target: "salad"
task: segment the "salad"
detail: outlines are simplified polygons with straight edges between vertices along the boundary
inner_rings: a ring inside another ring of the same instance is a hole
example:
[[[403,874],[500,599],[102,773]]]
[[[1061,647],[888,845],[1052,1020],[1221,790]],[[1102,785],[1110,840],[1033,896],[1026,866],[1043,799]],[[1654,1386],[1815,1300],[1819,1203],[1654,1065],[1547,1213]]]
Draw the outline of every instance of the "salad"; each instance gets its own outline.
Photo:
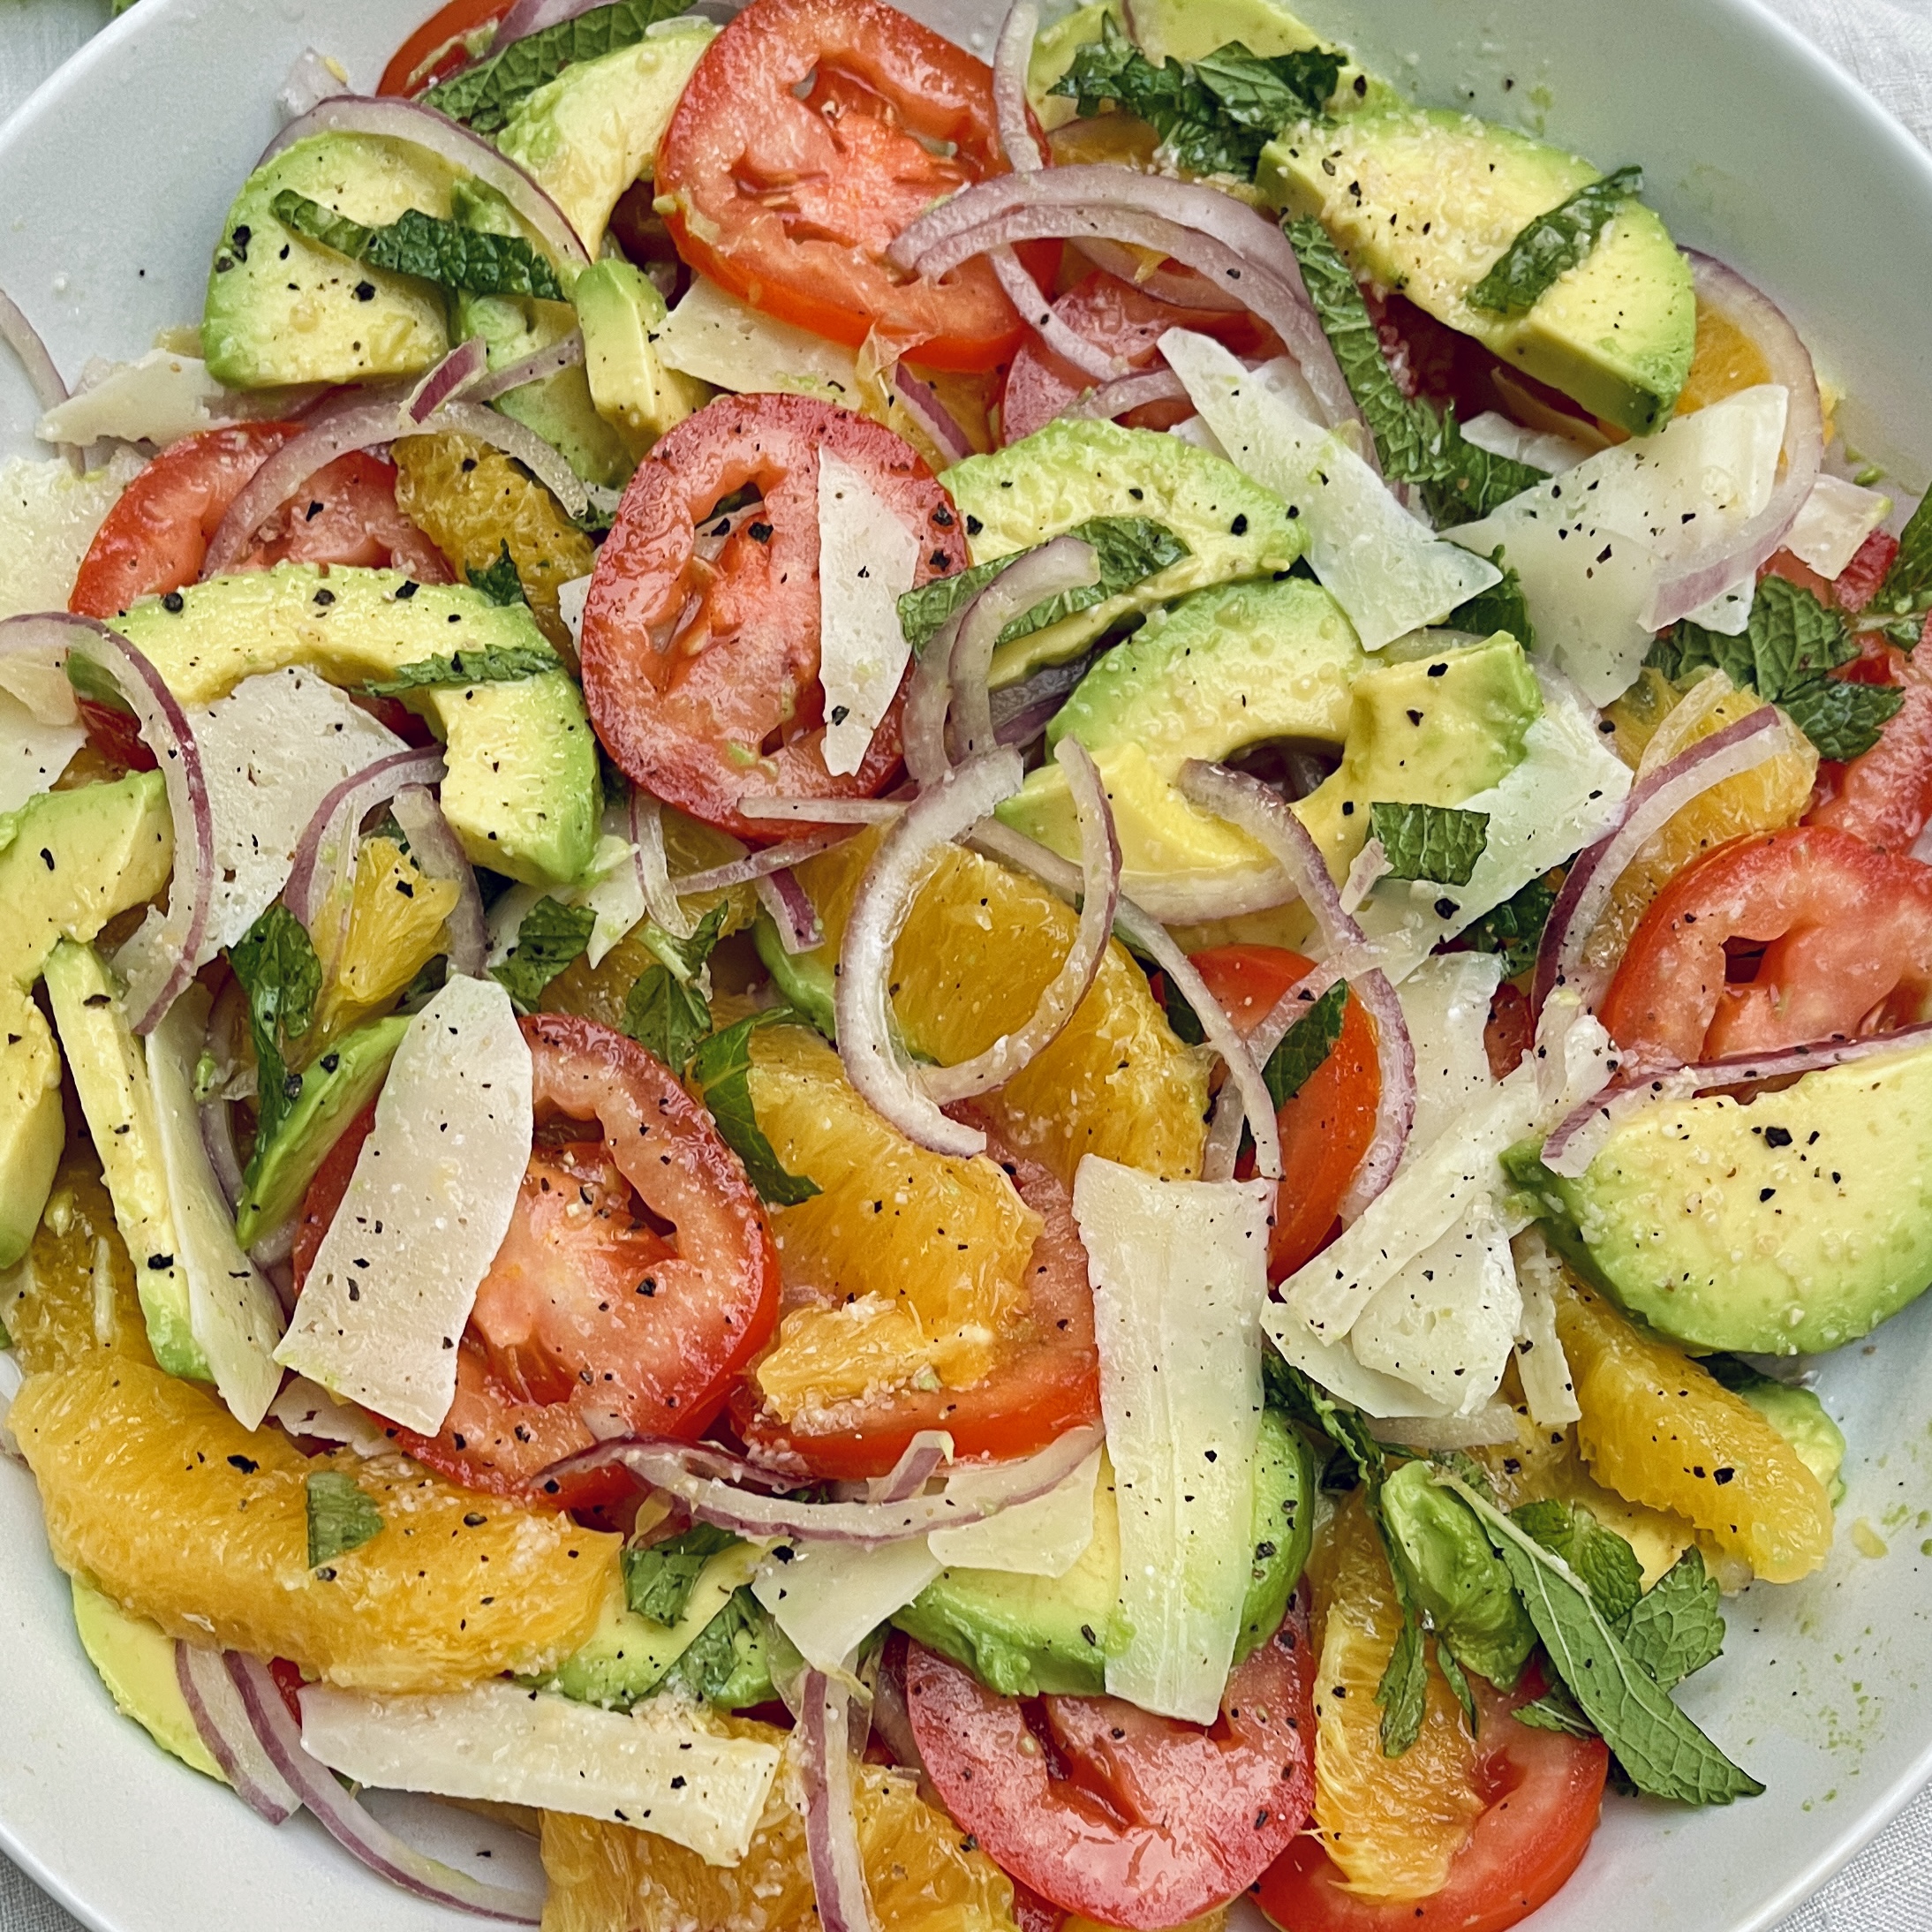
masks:
[[[464,1912],[572,1932],[670,1927],[970,1932],[1219,1926],[1244,1892],[1281,1932],[1502,1931],[1558,1893],[1618,1793],[1724,1806],[1763,1788],[1674,1694],[1723,1653],[1726,1596],[1829,1565],[1845,1439],[1807,1384],[1806,1360],[1860,1339],[1932,1284],[1932,688],[1913,653],[1932,613],[1932,522],[1845,447],[1805,343],[1764,291],[1673,242],[1642,185],[1510,127],[1423,106],[1268,0],[1015,0],[989,64],[879,0],[451,0],[360,96],[321,49],[289,74],[275,138],[212,237],[202,317],[68,389],[13,300],[0,324],[40,390],[49,459],[0,469],[0,1288],[11,1450],[32,1470],[83,1645],[123,1712],[274,1825],[303,1810],[395,1884]],[[362,1803],[365,1789],[431,1793],[537,1835],[540,1887],[439,1862]]]

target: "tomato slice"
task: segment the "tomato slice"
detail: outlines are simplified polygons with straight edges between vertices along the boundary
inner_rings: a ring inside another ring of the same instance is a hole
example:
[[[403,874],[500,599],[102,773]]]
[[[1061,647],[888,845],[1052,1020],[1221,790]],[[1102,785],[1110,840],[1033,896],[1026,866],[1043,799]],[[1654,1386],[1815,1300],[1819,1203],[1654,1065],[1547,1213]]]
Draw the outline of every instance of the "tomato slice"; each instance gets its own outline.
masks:
[[[1687,868],[1670,882],[1643,915],[1603,1002],[1599,1017],[1619,1045],[1649,1059],[1686,1062],[1888,1030],[1932,1015],[1932,869],[1908,857],[1882,852],[1840,829],[1808,825],[1730,841]]]
[[[694,1438],[714,1419],[746,1362],[766,1343],[776,1317],[780,1278],[776,1252],[758,1196],[706,1114],[658,1060],[616,1031],[575,1016],[542,1015],[522,1022],[533,1056],[537,1138],[509,1233],[481,1286],[460,1347],[456,1403],[434,1438],[397,1430],[397,1443],[427,1466],[472,1487],[506,1493],[529,1491],[545,1467],[614,1431]],[[373,1108],[345,1134],[312,1183],[293,1254],[298,1287],[348,1185]]]
[[[1868,635],[1859,659],[1835,675],[1845,681],[1891,686],[1904,691],[1904,703],[1883,728],[1877,743],[1847,764],[1822,764],[1807,823],[1833,826],[1890,851],[1907,851],[1932,818],[1932,665]]]
[[[1882,530],[1868,536],[1836,580],[1826,579],[1788,550],[1780,550],[1765,564],[1759,577],[1776,575],[1811,592],[1825,606],[1853,615],[1863,610],[1875,593],[1898,555],[1898,539]]]
[[[1294,1605],[1279,1631],[1231,1673],[1217,1722],[1205,1727],[1153,1716],[1118,1699],[1053,1696],[1025,1702],[988,1691],[965,1669],[913,1643],[906,1654],[907,1703],[921,1759],[952,1816],[1016,1880],[1060,1908],[1123,1928],[1173,1927],[1226,1902],[1250,1885],[1304,1828],[1313,1800],[1313,1655],[1303,1611]]]
[[[1023,325],[984,260],[969,262],[937,281],[906,277],[885,266],[884,253],[899,233],[938,199],[1007,168],[1000,150],[988,66],[961,48],[879,0],[753,0],[708,48],[686,87],[657,155],[656,194],[681,253],[694,268],[758,307],[827,338],[857,346],[876,328],[900,351],[934,369],[985,371],[1005,360],[1020,341]],[[1047,286],[1059,252],[1050,245],[1034,273]]]
[[[1327,1243],[1334,1228],[1340,1199],[1373,1138],[1381,1080],[1373,1022],[1352,992],[1344,1008],[1342,1031],[1326,1060],[1277,1113],[1285,1176],[1278,1190],[1269,1260],[1271,1280],[1284,1280]],[[1314,962],[1284,947],[1229,945],[1190,955],[1205,985],[1244,1036],[1266,1017],[1283,993],[1313,969]]]
[[[1533,1672],[1506,1697],[1479,1679],[1469,1679],[1478,1707],[1476,1780],[1488,1803],[1452,1864],[1445,1889],[1422,1900],[1389,1901],[1364,1898],[1348,1890],[1342,1875],[1313,1834],[1298,1839],[1261,1880],[1257,1893],[1263,1912],[1286,1932],[1506,1932],[1554,1896],[1580,1864],[1598,1822],[1610,1754],[1600,1739],[1581,1740],[1516,1723],[1510,1712],[1543,1691]]]
[[[824,448],[864,472],[872,490],[920,539],[918,583],[962,569],[968,560],[962,527],[948,497],[917,452],[887,428],[819,399],[789,394],[721,397],[661,437],[632,478],[598,560],[582,623],[581,660],[585,695],[600,740],[629,778],[695,817],[758,843],[796,834],[798,826],[741,817],[738,807],[749,797],[780,795],[839,799],[871,796],[883,789],[900,763],[900,700],[894,700],[857,774],[835,776],[826,768],[819,655],[818,458]],[[731,528],[713,562],[697,554],[696,529],[721,501],[750,485],[762,494],[762,508]]]
[[[988,1153],[1004,1166],[1023,1199],[1045,1221],[1026,1267],[1031,1302],[1023,1316],[1001,1331],[1000,1358],[986,1377],[965,1389],[899,1389],[873,1399],[856,1422],[842,1411],[836,1430],[787,1429],[760,1407],[755,1385],[747,1379],[734,1403],[734,1416],[748,1445],[773,1458],[795,1460],[816,1478],[844,1481],[887,1474],[920,1430],[947,1430],[961,1460],[1007,1460],[1031,1454],[1068,1430],[1099,1419],[1098,1363],[1087,1261],[1067,1190],[1052,1171],[1003,1147],[990,1119],[963,1108],[988,1133]]]
[[[211,541],[230,508],[265,459],[303,431],[298,424],[246,425],[198,433],[170,446],[136,475],[103,521],[80,566],[68,608],[79,614],[106,619],[125,611],[140,597],[177,590],[198,580]],[[283,561],[396,566],[428,583],[448,583],[452,574],[440,552],[395,503],[395,466],[366,452],[351,452],[315,473],[264,530],[240,568],[265,568]]]
[[[500,22],[510,10],[515,0],[450,0],[409,37],[387,65],[376,91],[381,94],[415,96],[470,64],[474,57],[470,37]]]

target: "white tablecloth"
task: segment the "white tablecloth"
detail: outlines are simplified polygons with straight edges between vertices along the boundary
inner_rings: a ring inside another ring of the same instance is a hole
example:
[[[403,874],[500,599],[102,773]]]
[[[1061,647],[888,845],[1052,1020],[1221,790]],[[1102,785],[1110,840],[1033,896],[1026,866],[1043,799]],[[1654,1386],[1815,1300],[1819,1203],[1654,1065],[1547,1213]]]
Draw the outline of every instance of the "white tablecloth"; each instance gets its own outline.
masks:
[[[1932,147],[1932,0],[1769,0],[1769,4],[1830,54],[1922,140]],[[1786,1921],[1777,1932],[1932,1932],[1932,1791],[1928,1792],[1814,1899]],[[0,119],[108,17],[107,0],[55,5],[51,0],[0,0]],[[80,1932],[74,1921],[0,1857],[0,1932]]]

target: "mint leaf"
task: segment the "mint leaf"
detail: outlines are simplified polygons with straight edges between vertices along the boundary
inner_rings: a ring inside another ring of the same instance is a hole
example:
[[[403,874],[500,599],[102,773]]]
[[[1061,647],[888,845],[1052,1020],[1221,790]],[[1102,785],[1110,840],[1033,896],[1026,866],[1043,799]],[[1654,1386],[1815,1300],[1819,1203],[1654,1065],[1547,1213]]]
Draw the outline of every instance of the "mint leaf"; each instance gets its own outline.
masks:
[[[1903,688],[1865,684],[1823,678],[1787,695],[1781,705],[1792,721],[1810,739],[1822,758],[1845,761],[1857,758],[1877,743],[1885,723],[1902,707],[1906,695]]]
[[[418,689],[448,688],[517,681],[562,669],[562,661],[547,645],[484,645],[399,665],[389,679],[368,683],[364,689],[372,696],[396,697]],[[488,586],[479,584],[476,586],[497,601]],[[500,564],[488,567],[491,572],[500,569]]]
[[[489,970],[493,977],[507,990],[519,1012],[536,1013],[545,988],[585,951],[596,922],[595,911],[588,907],[567,907],[554,898],[540,898],[525,917],[509,955],[502,963]]]
[[[1498,630],[1509,632],[1528,652],[1534,648],[1535,633],[1519,571],[1504,562],[1505,549],[1499,546],[1491,555],[1491,562],[1504,572],[1500,582],[1456,607],[1446,621],[1448,628],[1486,637]]]
[[[627,1547],[621,1557],[628,1607],[632,1611],[668,1628],[682,1619],[700,1573],[713,1557],[743,1542],[739,1536],[710,1524],[695,1523],[682,1534],[640,1549]]]
[[[1423,503],[1438,529],[1482,519],[1510,500],[1546,479],[1546,473],[1527,464],[1480,449],[1465,438],[1452,405],[1445,404],[1441,411],[1438,476],[1419,479]]]
[[[479,296],[507,295],[555,301],[568,298],[551,264],[522,238],[486,233],[411,208],[388,224],[374,228],[354,221],[293,190],[282,190],[272,200],[272,213],[285,227],[339,254],[384,271],[426,280],[446,289]]]
[[[787,1008],[778,1008],[752,1015],[703,1041],[689,1063],[688,1076],[710,1112],[721,1136],[738,1156],[760,1198],[778,1207],[798,1204],[821,1192],[815,1181],[787,1172],[758,1122],[749,1088],[751,1033],[762,1024],[803,1022]]]
[[[279,900],[268,908],[229,952],[230,963],[247,998],[249,1029],[258,1064],[256,1151],[245,1177],[253,1182],[262,1156],[301,1090],[301,1078],[288,1069],[288,1043],[308,1030],[321,987],[322,969],[306,927]]]
[[[1596,1738],[1596,1731],[1568,1693],[1558,1684],[1543,1697],[1518,1708],[1513,1714],[1517,1721],[1536,1728],[1583,1739]]]
[[[1764,1786],[1729,1760],[1630,1655],[1568,1566],[1452,1472],[1442,1471],[1436,1480],[1454,1490],[1476,1514],[1505,1564],[1554,1668],[1581,1709],[1610,1747],[1637,1788],[1652,1795],[1688,1803],[1725,1803],[1762,1792]]]
[[[1932,599],[1932,492],[1928,494],[1914,511],[1901,533],[1898,551],[1871,603],[1870,609],[1901,615],[1923,610]]]
[[[1718,1585],[1709,1574],[1701,1553],[1694,1545],[1630,1610],[1619,1632],[1626,1649],[1666,1691],[1721,1655],[1725,1631]]]
[[[1400,1758],[1415,1742],[1426,1714],[1427,1657],[1420,1614],[1402,1565],[1392,1557],[1391,1567],[1403,1621],[1374,1697],[1384,1711],[1379,1728],[1380,1747],[1385,1757]],[[1386,1532],[1377,1526],[1386,1546]]]
[[[722,900],[709,911],[689,939],[679,940],[652,922],[646,924],[643,938],[660,961],[638,977],[628,994],[623,1023],[624,1031],[679,1075],[699,1045],[712,1030],[712,1010],[697,979],[721,935],[729,906]]]
[[[1460,937],[1475,951],[1502,955],[1506,977],[1513,979],[1534,966],[1547,922],[1561,887],[1546,875],[1529,881],[1507,901],[1466,928]]]
[[[618,0],[526,36],[427,91],[423,97],[428,105],[487,135],[499,132],[525,99],[573,64],[614,52],[641,41],[651,26],[689,11],[689,0]]]
[[[1631,1612],[1641,1596],[1641,1566],[1628,1542],[1604,1526],[1587,1510],[1551,1499],[1525,1504],[1511,1513],[1513,1521],[1539,1543],[1562,1558],[1587,1587],[1606,1621],[1617,1626]]]
[[[1189,547],[1164,525],[1147,517],[1103,517],[1090,519],[1064,532],[1091,545],[1097,553],[1098,578],[1093,585],[1068,590],[1038,604],[1008,623],[998,641],[1002,644],[1045,628],[1121,593],[1190,555]],[[896,601],[902,633],[916,651],[923,648],[959,608],[1028,551],[982,562],[904,593]]]
[[[1278,1109],[1296,1095],[1329,1057],[1341,1035],[1348,992],[1347,982],[1340,979],[1294,1022],[1262,1069],[1271,1097]]]
[[[497,559],[481,569],[471,568],[465,571],[470,585],[486,596],[492,604],[502,607],[528,602],[525,588],[506,540],[502,540]]]
[[[1759,694],[1775,702],[1823,674],[1852,661],[1860,654],[1841,614],[1828,607],[1808,591],[1775,576],[1763,578],[1755,592],[1747,633],[1755,674],[1749,679]]]
[[[1392,878],[1460,886],[1468,883],[1487,845],[1488,813],[1428,804],[1373,802],[1370,806],[1370,835],[1382,842]]]
[[[660,1688],[677,1687],[696,1699],[724,1708],[736,1709],[770,1700],[774,1695],[770,1655],[775,1628],[748,1586],[736,1590],[666,1673]]]
[[[1470,307],[1495,313],[1513,313],[1529,309],[1558,278],[1587,258],[1625,202],[1642,194],[1643,180],[1641,167],[1627,165],[1576,192],[1558,207],[1536,218],[1523,229],[1467,298]]]
[[[306,1480],[308,1566],[313,1572],[374,1539],[383,1528],[383,1518],[376,1503],[345,1473],[334,1469],[310,1472]]]

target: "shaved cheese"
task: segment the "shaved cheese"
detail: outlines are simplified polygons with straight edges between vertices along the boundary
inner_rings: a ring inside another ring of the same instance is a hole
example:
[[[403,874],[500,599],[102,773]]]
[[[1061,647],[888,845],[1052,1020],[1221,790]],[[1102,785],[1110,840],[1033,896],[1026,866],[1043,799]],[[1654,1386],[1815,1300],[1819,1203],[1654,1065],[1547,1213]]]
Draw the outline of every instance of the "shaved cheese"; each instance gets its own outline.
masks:
[[[1331,1342],[1318,1340],[1303,1324],[1272,1314],[1266,1322],[1272,1341],[1285,1360],[1324,1389],[1376,1419],[1437,1419],[1443,1412],[1427,1400],[1412,1384],[1362,1365],[1347,1340]]]
[[[301,1693],[303,1745],[319,1761],[364,1786],[511,1804],[610,1820],[645,1829],[686,1847],[713,1865],[736,1865],[746,1853],[781,1762],[779,1747],[760,1740],[717,1734],[690,1707],[667,1698],[647,1699],[625,1715],[494,1679],[451,1694],[376,1697],[312,1684]]]
[[[48,790],[87,739],[86,728],[78,722],[43,723],[26,705],[9,691],[0,691],[0,814],[17,811],[33,797]]]
[[[1483,411],[1460,425],[1465,440],[1476,448],[1551,474],[1559,474],[1587,459],[1594,451],[1588,446],[1556,433],[1527,429],[1497,411]]]
[[[1836,582],[1869,536],[1884,522],[1893,508],[1890,497],[1830,474],[1821,475],[1785,539],[1785,547],[1828,580]]]
[[[200,357],[156,348],[130,363],[91,365],[76,393],[42,416],[34,433],[42,441],[87,446],[106,438],[168,446],[192,434],[266,413],[214,379]]]
[[[1394,1417],[1379,1423],[1375,1433],[1383,1441],[1422,1451],[1431,1451],[1515,1444],[1519,1439],[1518,1412],[1506,1401],[1491,1400],[1467,1415]]]
[[[645,917],[647,910],[637,862],[637,850],[629,835],[629,803],[620,800],[607,804],[601,820],[600,841],[582,877],[564,896],[566,902],[592,909],[596,919],[586,946],[587,964],[594,970],[615,946]]]
[[[1489,517],[1445,533],[1450,540],[1487,558],[1501,546],[1507,563],[1520,573],[1540,651],[1574,680],[1592,703],[1605,704],[1629,686],[1654,639],[1653,606],[1664,566],[1694,552],[1710,550],[1766,507],[1775,484],[1789,396],[1784,387],[1767,383],[1672,420],[1660,434],[1614,446],[1510,500]]]
[[[918,535],[871,488],[863,472],[827,450],[820,451],[818,487],[820,615],[820,671],[827,723],[823,750],[827,770],[837,776],[857,772],[902,681],[910,653],[897,612],[897,598],[912,588],[920,555]]]
[[[327,794],[343,780],[405,748],[404,742],[313,671],[291,668],[245,679],[228,696],[188,715],[201,754],[214,829],[215,864],[208,931],[196,963],[204,963],[243,937],[286,884],[302,835]]]
[[[1110,1644],[1106,1690],[1151,1711],[1204,1724],[1215,1718],[1229,1669],[1251,1568],[1252,1466],[1262,1404],[1259,1316],[1268,1299],[1266,1257],[1272,1183],[1164,1181],[1090,1154],[1076,1170],[1073,1208],[1092,1272],[1102,1407],[1118,1499],[1122,1569],[1117,1647]]]
[[[0,576],[0,617],[66,608],[81,562],[102,520],[131,479],[143,467],[143,459],[132,450],[121,449],[101,469],[78,478],[64,460],[55,458],[41,462],[17,458],[0,464],[0,556],[6,560]]]
[[[291,1435],[350,1445],[364,1456],[384,1453],[394,1447],[389,1433],[361,1410],[337,1402],[325,1389],[304,1377],[291,1377],[268,1411],[268,1416]]]
[[[1417,1091],[1415,1112],[1404,1158],[1412,1158],[1434,1141],[1449,1121],[1493,1084],[1484,1040],[1492,999],[1503,976],[1504,960],[1494,955],[1462,953],[1431,955],[1400,984],[1400,1001],[1414,1051]]]
[[[1353,622],[1365,650],[1375,651],[1417,628],[1441,622],[1467,600],[1501,580],[1496,567],[1437,539],[1402,508],[1363,457],[1340,436],[1320,428],[1269,380],[1267,368],[1251,374],[1226,348],[1207,337],[1177,329],[1162,336],[1161,349],[1201,417],[1238,467],[1294,505],[1308,539],[1307,561]]]
[[[1514,1243],[1523,1309],[1517,1345],[1518,1370],[1525,1400],[1533,1421],[1542,1427],[1562,1428],[1581,1418],[1571,1374],[1556,1324],[1556,1295],[1562,1285],[1562,1270],[1541,1229],[1534,1226],[1519,1234]]]
[[[206,1036],[211,998],[205,987],[192,985],[147,1038],[146,1052],[178,1263],[187,1277],[189,1327],[212,1372],[217,1392],[245,1429],[258,1428],[279,1389],[283,1374],[273,1354],[285,1327],[282,1306],[272,1287],[245,1253],[201,1139],[192,1079]]]
[[[796,1541],[777,1543],[760,1563],[751,1586],[754,1594],[811,1668],[831,1673],[848,1671],[853,1652],[872,1631],[911,1601],[944,1567],[922,1540],[912,1538],[867,1550],[847,1543]]]
[[[758,311],[701,276],[695,276],[689,290],[652,336],[660,361],[671,369],[735,393],[788,391],[819,394],[844,406],[857,408],[860,397],[856,357],[851,350]]]
[[[1045,1494],[962,1528],[932,1532],[926,1540],[930,1550],[944,1565],[1058,1578],[1072,1571],[1093,1539],[1096,1491],[1104,1452],[1098,1448],[1063,1482]],[[967,1466],[955,1469],[947,1482],[947,1493],[972,1505],[991,1499],[1002,1472],[998,1467],[984,1469]]]
[[[1348,1342],[1362,1364],[1410,1384],[1442,1407],[1465,1415],[1481,1408],[1495,1392],[1512,1354],[1523,1309],[1507,1237],[1487,1194],[1475,1198],[1453,1229],[1407,1263],[1369,1297],[1349,1332]]]
[[[558,585],[556,593],[558,612],[569,632],[574,646],[580,650],[583,616],[593,577],[588,574]]]
[[[426,1435],[438,1430],[455,1397],[457,1347],[481,1282],[509,1227],[532,1145],[532,1060],[507,993],[494,980],[458,977],[411,1020],[377,1104],[374,1126],[360,1153],[343,1201],[315,1257],[295,1319],[276,1353],[277,1361],[389,1420]]]

